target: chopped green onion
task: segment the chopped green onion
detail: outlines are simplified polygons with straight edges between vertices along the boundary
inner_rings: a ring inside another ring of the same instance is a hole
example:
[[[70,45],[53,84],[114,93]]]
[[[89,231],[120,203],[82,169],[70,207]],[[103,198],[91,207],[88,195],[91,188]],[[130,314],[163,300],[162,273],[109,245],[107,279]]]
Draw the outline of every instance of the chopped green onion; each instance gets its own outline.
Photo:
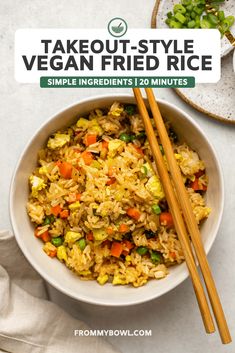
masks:
[[[228,16],[223,20],[223,24],[228,24],[229,28],[230,27],[234,24],[235,19],[234,16]]]
[[[160,206],[156,204],[152,206],[152,211],[156,214],[158,215],[161,214],[162,211],[161,210]]]
[[[57,238],[52,238],[51,241],[52,244],[57,247],[63,244],[63,239],[60,237],[55,237]]]
[[[182,28],[182,24],[179,22],[177,22],[173,20],[170,21],[170,26],[169,24],[170,28],[173,28],[177,29]]]
[[[169,20],[173,15],[171,11],[167,13],[167,16]]]
[[[174,6],[173,10],[175,14],[179,13],[184,14],[186,13],[186,9],[183,5],[179,4],[178,4],[174,5]]]
[[[182,13],[178,12],[175,14],[175,17],[179,22],[183,24],[186,20],[186,18]]]
[[[171,10],[167,14],[167,18],[164,22],[171,28],[190,28],[188,29],[200,28],[205,29],[216,28],[220,31],[222,36],[227,32],[234,23],[235,19],[234,16],[229,16],[225,17],[224,11],[219,10],[220,5],[226,1],[224,0],[212,0],[208,2],[205,0],[181,0],[181,4],[175,4],[173,7],[173,14]],[[206,4],[210,5],[208,9],[206,6]],[[202,14],[207,13],[206,16]]]
[[[196,22],[193,20],[192,20],[188,22],[187,27],[190,28],[195,28]]]
[[[218,17],[213,14],[209,13],[208,15],[208,19],[211,24],[213,25],[217,25],[219,22],[219,21]]]
[[[225,16],[224,11],[218,11],[218,18],[221,23],[225,18]]]
[[[147,248],[143,246],[139,246],[136,250],[137,253],[142,256],[146,254],[148,251],[148,249]]]
[[[86,242],[85,238],[82,238],[80,239],[76,242],[78,246],[79,246],[81,251],[83,251],[84,250],[86,246]]]
[[[200,21],[200,25],[202,29],[210,29],[212,26],[210,22],[208,21],[210,20],[203,19]]]

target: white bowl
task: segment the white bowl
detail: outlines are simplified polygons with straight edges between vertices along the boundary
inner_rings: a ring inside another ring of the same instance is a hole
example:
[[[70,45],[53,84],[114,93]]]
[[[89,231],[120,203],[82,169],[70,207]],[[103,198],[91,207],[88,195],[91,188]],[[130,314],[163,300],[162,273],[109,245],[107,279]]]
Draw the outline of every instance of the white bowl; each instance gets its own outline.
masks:
[[[166,278],[159,280],[152,280],[142,287],[136,288],[129,286],[115,286],[108,284],[101,286],[95,281],[83,281],[59,262],[48,257],[42,250],[42,243],[33,236],[34,228],[26,212],[26,204],[29,192],[28,187],[28,177],[36,166],[37,152],[44,144],[50,134],[74,122],[77,116],[82,116],[97,107],[101,108],[112,104],[115,100],[125,103],[135,103],[134,97],[130,95],[121,95],[115,94],[88,98],[76,103],[49,119],[36,133],[29,142],[20,158],[13,176],[10,193],[10,212],[12,224],[17,241],[24,255],[41,276],[53,286],[62,292],[76,299],[93,304],[116,306],[131,305],[145,302],[163,295],[178,285],[189,276],[185,263],[169,268],[169,274]],[[224,197],[223,180],[220,166],[214,150],[207,138],[197,124],[185,113],[175,106],[163,100],[158,100],[162,114],[170,120],[177,134],[199,153],[201,158],[205,161],[210,182],[207,193],[207,203],[212,209],[211,215],[201,227],[201,233],[206,252],[208,253],[215,239],[221,219],[223,209]]]

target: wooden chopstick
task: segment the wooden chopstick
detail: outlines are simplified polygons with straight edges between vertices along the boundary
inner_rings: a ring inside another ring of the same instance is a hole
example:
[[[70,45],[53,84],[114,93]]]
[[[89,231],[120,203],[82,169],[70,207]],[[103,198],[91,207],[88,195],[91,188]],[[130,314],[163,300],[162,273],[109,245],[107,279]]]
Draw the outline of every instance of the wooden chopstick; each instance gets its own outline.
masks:
[[[160,111],[151,88],[147,88],[145,89],[149,103],[157,129],[165,154],[173,182],[184,217],[195,251],[201,270],[204,279],[211,304],[217,324],[220,334],[222,342],[226,344],[231,342],[231,337],[223,310],[215,284],[201,239],[200,233],[190,202],[187,192],[185,188],[179,168],[175,158],[171,143],[166,130]]]
[[[168,204],[172,214],[176,230],[182,247],[186,262],[191,278],[203,321],[207,333],[211,333],[215,331],[213,322],[207,300],[197,269],[191,249],[189,240],[179,205],[167,170],[157,140],[146,108],[139,88],[133,88],[138,107],[144,123],[146,132],[157,168],[164,190]]]

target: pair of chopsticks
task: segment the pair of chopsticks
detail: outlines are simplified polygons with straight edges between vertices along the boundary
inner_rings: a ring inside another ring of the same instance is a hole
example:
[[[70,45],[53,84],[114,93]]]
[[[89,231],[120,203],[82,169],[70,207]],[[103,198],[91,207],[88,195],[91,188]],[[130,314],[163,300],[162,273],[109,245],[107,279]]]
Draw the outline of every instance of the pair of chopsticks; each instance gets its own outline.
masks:
[[[148,139],[158,171],[165,193],[166,197],[174,222],[175,227],[182,247],[186,262],[191,278],[206,332],[213,333],[215,328],[205,292],[198,273],[188,234],[190,234],[195,253],[203,276],[214,315],[220,334],[222,342],[226,344],[231,342],[231,338],[224,313],[212,275],[201,239],[200,233],[181,174],[180,170],[176,161],[170,140],[167,133],[159,108],[151,88],[145,89],[156,127],[163,147],[169,170],[169,174],[165,165],[160,148],[151,123],[149,115],[139,88],[133,88],[134,93],[139,111],[142,117]]]

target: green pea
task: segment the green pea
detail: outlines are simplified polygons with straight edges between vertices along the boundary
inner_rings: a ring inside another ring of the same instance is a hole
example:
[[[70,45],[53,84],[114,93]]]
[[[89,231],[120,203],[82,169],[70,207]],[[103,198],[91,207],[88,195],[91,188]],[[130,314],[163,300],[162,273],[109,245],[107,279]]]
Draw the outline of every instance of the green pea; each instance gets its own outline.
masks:
[[[55,237],[57,238],[52,238],[51,241],[52,244],[57,247],[63,244],[63,241],[61,237]]]
[[[156,204],[152,206],[152,209],[153,213],[157,214],[157,215],[161,214],[162,211],[161,210],[160,206],[157,204]]]
[[[136,106],[134,105],[126,105],[125,108],[125,112],[129,115],[133,115],[134,114],[136,110]]]
[[[44,225],[48,225],[54,222],[55,218],[53,215],[48,215],[50,216],[46,216],[42,224],[44,227]]]
[[[86,242],[85,238],[82,238],[80,239],[76,242],[78,246],[79,246],[82,251],[84,250],[86,246]]]
[[[49,218],[50,217],[46,217],[43,222],[42,225],[44,226],[45,225],[49,225],[51,222]]]
[[[130,140],[132,143],[135,139],[136,141],[137,136],[136,138],[136,135],[130,135]]]
[[[121,135],[120,133],[119,139],[127,143],[130,142],[130,135],[126,134],[127,133],[122,133]]]
[[[162,262],[163,259],[161,253],[157,251],[151,250],[151,255],[150,253],[151,261],[155,264],[160,264],[158,263]]]
[[[148,249],[147,248],[143,246],[139,246],[136,250],[137,253],[142,256],[146,254],[148,251]]]
[[[138,139],[146,138],[146,134],[145,131],[141,131],[137,136],[137,140]]]

